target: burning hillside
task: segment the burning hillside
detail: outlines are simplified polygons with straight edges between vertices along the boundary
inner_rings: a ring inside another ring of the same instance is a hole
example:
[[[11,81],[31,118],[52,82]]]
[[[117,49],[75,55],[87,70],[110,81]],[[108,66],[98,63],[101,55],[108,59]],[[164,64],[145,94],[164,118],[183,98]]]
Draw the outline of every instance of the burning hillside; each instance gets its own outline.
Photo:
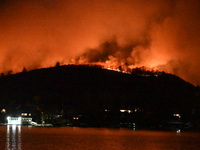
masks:
[[[144,66],[148,68],[156,67],[157,70],[168,72],[176,75],[196,85],[200,84],[199,56],[200,18],[200,1],[196,0],[125,0],[121,1],[111,0],[88,0],[84,1],[80,0],[28,0],[19,0],[15,1],[11,0],[0,0],[0,72],[7,73],[12,71],[15,73],[21,71],[24,67],[29,70],[53,66],[57,61],[64,65],[65,64],[104,63],[105,68],[119,68],[126,71],[128,68]]]

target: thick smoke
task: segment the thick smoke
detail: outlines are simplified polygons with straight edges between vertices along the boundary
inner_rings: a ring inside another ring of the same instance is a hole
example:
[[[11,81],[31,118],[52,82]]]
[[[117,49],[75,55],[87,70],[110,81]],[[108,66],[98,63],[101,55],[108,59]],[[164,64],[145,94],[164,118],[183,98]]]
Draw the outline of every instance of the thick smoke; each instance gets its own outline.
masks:
[[[177,75],[194,84],[200,84],[200,71],[198,67],[200,64],[199,58],[200,54],[200,1],[196,0],[108,0],[28,0],[0,0],[0,72],[7,72],[12,69],[15,72],[21,71],[25,66],[27,70],[52,66],[58,61],[62,64],[67,63],[104,62],[108,61],[128,65],[154,67]]]

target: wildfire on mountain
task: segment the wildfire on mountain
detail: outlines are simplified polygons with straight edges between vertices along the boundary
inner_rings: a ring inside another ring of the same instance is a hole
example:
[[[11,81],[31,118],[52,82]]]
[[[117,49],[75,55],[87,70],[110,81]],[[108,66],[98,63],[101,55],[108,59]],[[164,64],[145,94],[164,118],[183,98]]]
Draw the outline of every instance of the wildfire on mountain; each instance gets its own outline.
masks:
[[[54,66],[57,61],[61,64],[68,64],[101,63],[105,68],[116,69],[127,71],[131,68],[140,67],[152,68],[174,74],[196,85],[200,84],[199,54],[200,20],[200,1],[196,0],[125,0],[121,1],[111,0],[88,0],[84,1],[80,0],[28,0],[19,0],[15,1],[9,0],[0,0],[0,72],[8,74],[22,71],[24,67],[29,70]]]

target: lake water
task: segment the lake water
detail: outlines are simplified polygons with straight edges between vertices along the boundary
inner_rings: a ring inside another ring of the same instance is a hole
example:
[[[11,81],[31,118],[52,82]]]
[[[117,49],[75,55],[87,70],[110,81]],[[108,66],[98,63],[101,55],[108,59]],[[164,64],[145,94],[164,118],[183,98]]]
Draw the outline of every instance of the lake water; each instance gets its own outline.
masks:
[[[200,133],[184,132],[179,133],[175,132],[146,131],[136,131],[129,129],[118,129],[96,128],[89,128],[67,127],[43,127],[9,126],[0,126],[0,149],[3,150],[200,150]]]

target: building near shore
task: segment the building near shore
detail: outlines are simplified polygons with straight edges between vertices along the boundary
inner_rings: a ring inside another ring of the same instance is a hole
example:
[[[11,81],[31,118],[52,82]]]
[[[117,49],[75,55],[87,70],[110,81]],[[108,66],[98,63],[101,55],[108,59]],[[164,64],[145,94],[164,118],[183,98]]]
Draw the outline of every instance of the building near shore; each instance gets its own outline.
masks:
[[[7,119],[7,124],[10,125],[30,125],[32,122],[32,118],[30,113],[22,113],[21,116],[18,117],[14,116],[8,116]]]

